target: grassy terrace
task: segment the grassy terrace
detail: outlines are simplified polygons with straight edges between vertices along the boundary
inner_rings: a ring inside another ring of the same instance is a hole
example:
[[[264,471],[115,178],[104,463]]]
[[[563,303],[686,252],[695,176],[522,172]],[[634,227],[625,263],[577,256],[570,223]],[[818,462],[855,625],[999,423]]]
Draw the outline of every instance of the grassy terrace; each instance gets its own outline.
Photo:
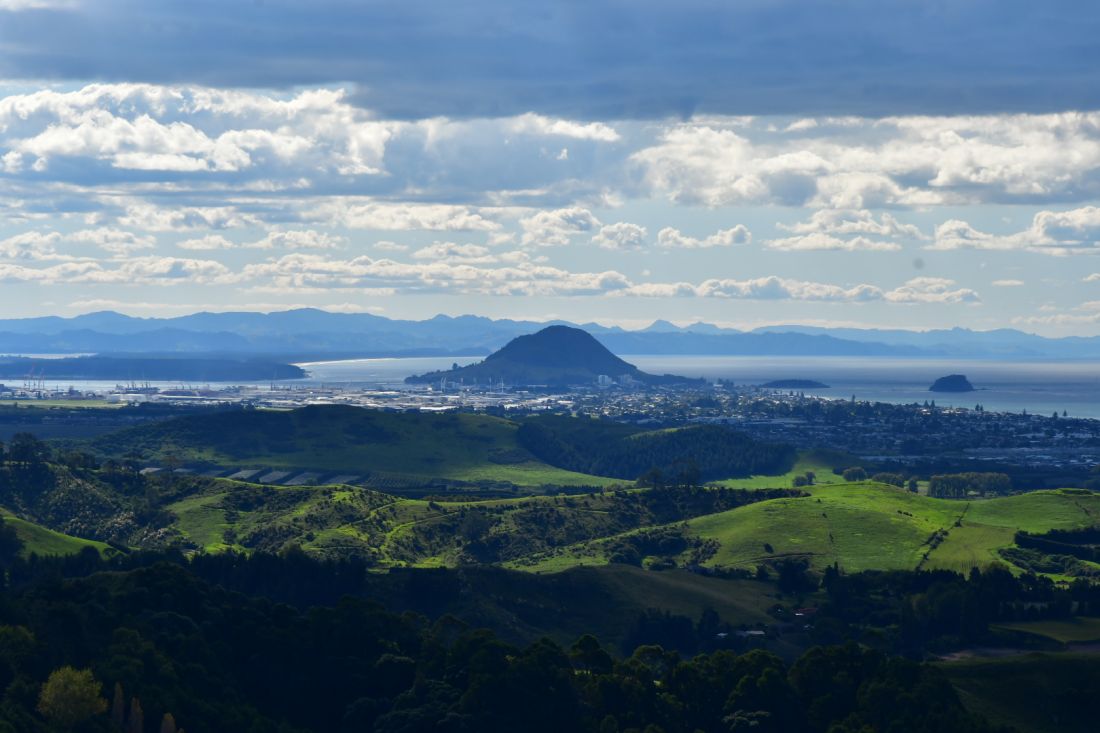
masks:
[[[779,475],[753,476],[746,478],[732,478],[713,482],[713,484],[734,488],[758,489],[790,487],[796,477],[804,475],[809,471],[815,473],[815,484],[829,484],[842,483],[843,479],[833,473],[836,463],[825,456],[810,452],[800,455],[794,466],[788,472]]]

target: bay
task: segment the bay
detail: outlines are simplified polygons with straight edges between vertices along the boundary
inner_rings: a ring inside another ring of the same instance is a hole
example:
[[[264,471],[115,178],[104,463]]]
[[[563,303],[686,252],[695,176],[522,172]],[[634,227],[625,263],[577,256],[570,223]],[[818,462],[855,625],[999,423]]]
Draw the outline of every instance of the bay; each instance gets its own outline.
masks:
[[[980,403],[986,410],[1040,414],[1063,413],[1076,417],[1100,418],[1100,363],[1093,361],[1057,361],[921,360],[855,357],[763,357],[630,355],[625,358],[646,372],[729,380],[740,386],[757,385],[780,379],[815,380],[829,385],[828,389],[809,390],[805,393],[831,398],[876,401],[903,404],[935,400],[936,405],[971,408]],[[403,380],[409,375],[448,369],[454,364],[462,366],[481,360],[481,356],[380,358],[302,363],[308,374],[306,379],[278,382],[281,388],[329,386],[370,389],[404,389]],[[939,377],[957,373],[966,375],[978,391],[958,394],[929,392],[928,387]],[[67,380],[46,383],[46,387],[111,392],[116,384],[111,381]],[[271,383],[239,383],[234,385],[267,388]],[[160,388],[180,387],[180,383],[153,383]],[[229,386],[221,383],[208,385],[215,388]]]

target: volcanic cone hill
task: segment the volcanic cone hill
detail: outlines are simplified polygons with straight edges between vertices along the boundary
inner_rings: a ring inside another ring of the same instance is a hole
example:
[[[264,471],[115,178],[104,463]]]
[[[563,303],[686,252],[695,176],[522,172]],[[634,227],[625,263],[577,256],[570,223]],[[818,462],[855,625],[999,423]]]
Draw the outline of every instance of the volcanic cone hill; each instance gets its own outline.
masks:
[[[555,325],[545,328],[533,334],[517,337],[481,362],[464,367],[407,377],[407,383],[434,383],[443,380],[474,384],[538,385],[558,387],[594,383],[601,375],[623,382],[634,381],[647,384],[690,383],[691,379],[670,375],[651,375],[614,355],[590,334],[581,329]]]

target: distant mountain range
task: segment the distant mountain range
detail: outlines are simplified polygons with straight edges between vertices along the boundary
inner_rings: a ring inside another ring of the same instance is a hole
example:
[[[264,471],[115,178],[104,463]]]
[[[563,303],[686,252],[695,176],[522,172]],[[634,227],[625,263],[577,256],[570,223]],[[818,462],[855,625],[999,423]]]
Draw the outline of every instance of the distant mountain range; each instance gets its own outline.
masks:
[[[463,382],[474,384],[538,385],[561,386],[593,383],[599,378],[654,384],[686,383],[696,381],[670,375],[659,376],[646,373],[615,355],[590,334],[579,328],[556,325],[544,328],[534,333],[517,337],[482,361],[465,367],[413,376],[406,379],[407,383]]]
[[[371,314],[340,314],[308,308],[266,314],[250,312],[202,313],[170,318],[139,318],[108,311],[68,318],[52,317],[0,320],[0,353],[27,354],[58,354],[81,353],[265,355],[293,361],[380,356],[488,355],[514,338],[553,325],[581,327],[617,355],[861,356],[1020,359],[1071,359],[1100,358],[1100,337],[1048,338],[1011,329],[976,331],[961,328],[926,331],[810,327],[795,325],[770,326],[745,332],[699,322],[682,327],[660,319],[645,329],[632,331],[590,323],[517,321],[468,315],[455,317],[441,315],[421,321],[391,319]]]

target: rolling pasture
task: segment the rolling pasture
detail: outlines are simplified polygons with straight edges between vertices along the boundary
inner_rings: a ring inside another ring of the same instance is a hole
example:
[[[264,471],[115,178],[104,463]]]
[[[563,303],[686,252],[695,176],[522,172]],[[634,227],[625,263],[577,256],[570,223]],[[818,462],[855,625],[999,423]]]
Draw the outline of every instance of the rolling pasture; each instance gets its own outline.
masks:
[[[768,501],[689,521],[690,531],[705,539],[716,539],[721,547],[711,562],[718,566],[747,567],[779,557],[804,557],[817,571],[835,563],[848,572],[873,569],[941,568],[962,571],[1001,560],[995,551],[1012,545],[1015,530],[1042,531],[1090,526],[1100,514],[1100,494],[1073,490],[1040,491],[1008,497],[965,502],[924,497],[893,486],[865,482],[811,487],[807,497]]]
[[[834,563],[845,571],[942,568],[963,572],[1004,560],[996,551],[1012,546],[1015,530],[1041,531],[1092,526],[1100,512],[1100,494],[1072,489],[1033,492],[1015,496],[966,502],[925,497],[896,487],[869,482],[818,485],[806,489],[807,496],[777,498],[687,520],[682,526],[685,537],[717,544],[716,552],[702,564],[709,567],[750,569],[788,559],[806,560],[812,570],[820,572]],[[608,561],[607,549],[616,537],[569,546],[529,564],[530,570],[557,571],[575,564],[601,564]]]

